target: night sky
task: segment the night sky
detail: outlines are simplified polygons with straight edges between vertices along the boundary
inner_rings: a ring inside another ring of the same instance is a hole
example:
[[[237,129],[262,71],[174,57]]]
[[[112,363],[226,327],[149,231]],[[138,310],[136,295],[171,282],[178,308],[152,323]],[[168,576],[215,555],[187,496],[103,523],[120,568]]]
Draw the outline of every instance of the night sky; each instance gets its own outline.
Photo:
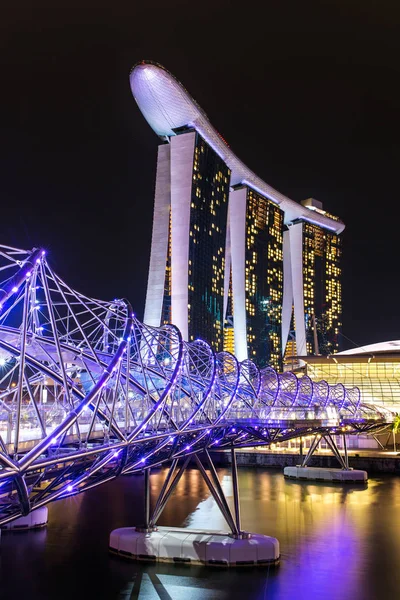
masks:
[[[150,248],[156,157],[159,140],[142,116],[130,92],[129,71],[138,60],[147,59],[161,63],[181,81],[237,155],[264,180],[297,202],[312,196],[345,222],[343,276],[343,349],[369,343],[400,338],[399,299],[400,232],[397,228],[400,125],[400,5],[394,1],[342,0],[243,2],[237,5],[223,0],[206,1],[100,2],[44,2],[23,0],[5,3],[0,16],[1,137],[0,152],[0,243],[23,248],[46,247],[53,267],[68,283],[83,293],[105,299],[128,297],[140,319],[143,315]]]

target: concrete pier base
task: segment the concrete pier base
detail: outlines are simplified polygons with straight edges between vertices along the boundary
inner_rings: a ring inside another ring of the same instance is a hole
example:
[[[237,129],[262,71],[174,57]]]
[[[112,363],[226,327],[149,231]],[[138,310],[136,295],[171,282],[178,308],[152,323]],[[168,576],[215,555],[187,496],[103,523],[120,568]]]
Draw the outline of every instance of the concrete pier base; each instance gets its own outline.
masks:
[[[1,526],[1,529],[5,530],[20,531],[34,529],[42,527],[46,525],[48,521],[48,508],[44,506],[33,511],[26,516],[20,517],[6,524]]]
[[[331,482],[344,483],[366,483],[368,480],[368,476],[367,472],[362,470],[348,469],[323,468],[313,467],[288,466],[284,468],[284,476],[289,479]]]
[[[151,533],[141,532],[132,527],[116,529],[110,533],[109,551],[125,558],[137,560],[170,562],[177,563],[226,567],[265,566],[278,563],[280,555],[279,543],[276,538],[257,534],[249,534],[243,539],[236,539],[223,532],[190,530],[177,528],[160,527]]]

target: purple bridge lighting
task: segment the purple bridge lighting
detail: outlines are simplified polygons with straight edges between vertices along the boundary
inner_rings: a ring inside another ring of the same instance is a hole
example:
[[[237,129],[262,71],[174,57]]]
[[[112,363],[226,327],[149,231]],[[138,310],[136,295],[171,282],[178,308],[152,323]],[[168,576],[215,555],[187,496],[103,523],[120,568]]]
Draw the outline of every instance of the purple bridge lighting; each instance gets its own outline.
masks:
[[[186,463],[189,456],[200,463],[199,457],[214,449],[229,449],[265,445],[311,434],[329,435],[341,432],[377,432],[393,418],[389,412],[361,402],[359,389],[312,381],[308,376],[296,377],[292,372],[278,373],[270,367],[260,371],[251,360],[240,362],[228,352],[215,353],[206,341],[185,342],[176,326],[150,327],[136,320],[128,300],[118,299],[108,302],[87,297],[72,289],[54,273],[42,249],[27,251],[0,245],[0,524],[4,525],[53,501],[85,491],[123,474],[146,470],[164,463]]]

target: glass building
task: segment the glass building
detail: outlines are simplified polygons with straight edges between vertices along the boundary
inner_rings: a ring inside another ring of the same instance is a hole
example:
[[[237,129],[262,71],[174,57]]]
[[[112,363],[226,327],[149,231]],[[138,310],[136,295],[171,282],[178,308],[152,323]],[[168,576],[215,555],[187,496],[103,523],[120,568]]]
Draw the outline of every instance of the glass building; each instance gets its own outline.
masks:
[[[283,212],[270,201],[248,188],[246,219],[246,256],[245,260],[246,286],[247,335],[249,358],[253,359],[259,366],[263,367],[269,364],[280,370],[281,366],[281,322],[283,287]]]
[[[320,226],[317,221],[306,221],[301,217],[290,222],[285,229],[284,236],[285,288],[290,290],[285,299],[283,310],[285,324],[283,328],[286,345],[283,349],[286,365],[290,366],[293,356],[318,355],[327,355],[339,351],[339,336],[341,332],[342,297],[341,276],[342,241],[339,234],[329,229]],[[313,198],[305,200],[302,204],[315,214],[329,215],[322,209],[322,204]],[[338,221],[337,217],[328,215],[334,221]]]
[[[283,211],[267,198],[247,186],[238,186],[230,193],[230,240],[232,263],[233,299],[240,298],[240,303],[234,301],[233,318],[235,334],[235,352],[237,356],[250,358],[261,367],[271,365],[280,370],[282,365],[281,339],[282,325],[283,271]]]
[[[159,148],[152,247],[151,272],[157,274],[157,280],[154,286],[149,286],[146,307],[152,307],[151,296],[156,291],[161,312],[161,323],[172,323],[177,325],[187,340],[192,341],[198,338],[207,340],[216,351],[222,351],[224,343],[224,288],[230,169],[198,132],[187,126],[175,130],[175,134],[168,144],[162,144]]]
[[[341,328],[342,298],[341,283],[341,257],[342,249],[340,236],[325,231],[316,225],[305,223],[303,230],[303,260],[304,306],[306,329],[306,346],[307,354],[327,355],[339,351],[339,335]]]
[[[152,241],[144,320],[146,324],[158,326],[162,323],[174,323],[180,330],[185,341],[205,338],[217,351],[224,349],[234,353],[240,362],[250,358],[261,367],[271,365],[281,370],[282,358],[288,345],[299,354],[336,352],[341,324],[340,236],[345,224],[322,209],[322,205],[311,199],[299,204],[271,187],[242,162],[212,125],[204,112],[179,81],[161,65],[143,60],[133,67],[130,76],[132,93],[144,117],[163,142],[158,150]]]
[[[193,181],[191,194],[190,215],[188,272],[188,340],[200,338],[207,340],[217,351],[223,350],[224,298],[225,251],[230,170],[220,158],[198,133],[196,132],[193,167]]]
[[[400,341],[396,340],[371,345],[342,352],[325,357],[312,356],[304,357],[306,372],[313,380],[325,380],[330,384],[335,385],[339,382],[348,387],[357,386],[360,390],[362,403],[381,405],[390,410],[400,414]]]

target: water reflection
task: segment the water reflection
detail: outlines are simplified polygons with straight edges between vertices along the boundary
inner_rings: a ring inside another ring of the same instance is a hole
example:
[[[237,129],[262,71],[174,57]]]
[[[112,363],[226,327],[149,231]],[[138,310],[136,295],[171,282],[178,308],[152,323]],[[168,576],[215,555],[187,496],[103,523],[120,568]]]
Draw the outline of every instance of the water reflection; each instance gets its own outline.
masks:
[[[47,529],[26,533],[3,533],[1,542],[0,569],[1,578],[0,597],[9,600],[17,598],[46,599],[164,599],[279,599],[320,597],[335,600],[373,600],[383,597],[397,597],[400,586],[400,523],[398,516],[400,505],[400,478],[388,476],[370,480],[367,486],[341,485],[286,481],[281,473],[269,470],[240,468],[239,474],[243,528],[277,537],[281,546],[282,559],[279,569],[221,570],[163,564],[150,565],[120,560],[108,554],[108,538],[110,530],[122,526],[140,524],[143,517],[141,498],[142,476],[122,477],[95,490],[55,503],[49,507],[50,523]],[[219,530],[227,530],[226,525],[198,471],[192,468],[182,478],[171,501],[160,518],[159,524]],[[232,505],[232,483],[229,469],[219,469],[219,476],[228,501]],[[166,471],[161,469],[150,477],[153,503],[162,485]]]

